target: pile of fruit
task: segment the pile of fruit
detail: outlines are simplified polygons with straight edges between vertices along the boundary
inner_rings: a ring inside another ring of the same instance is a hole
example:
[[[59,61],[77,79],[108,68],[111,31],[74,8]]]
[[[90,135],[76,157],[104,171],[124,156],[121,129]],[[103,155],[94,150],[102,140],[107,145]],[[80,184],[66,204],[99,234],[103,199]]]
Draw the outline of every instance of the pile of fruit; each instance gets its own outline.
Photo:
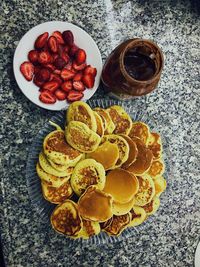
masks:
[[[47,104],[53,104],[58,100],[66,100],[70,102],[82,99],[85,88],[92,89],[94,85],[97,69],[86,63],[87,56],[85,51],[77,46],[74,42],[74,38],[73,34],[69,29],[63,32],[55,31],[49,38],[49,33],[45,32],[39,36],[37,38],[34,45],[34,50],[29,51],[28,56],[28,61],[23,62],[20,67],[21,72],[27,81],[33,81],[34,84],[39,87],[40,94],[39,97],[40,101]]]

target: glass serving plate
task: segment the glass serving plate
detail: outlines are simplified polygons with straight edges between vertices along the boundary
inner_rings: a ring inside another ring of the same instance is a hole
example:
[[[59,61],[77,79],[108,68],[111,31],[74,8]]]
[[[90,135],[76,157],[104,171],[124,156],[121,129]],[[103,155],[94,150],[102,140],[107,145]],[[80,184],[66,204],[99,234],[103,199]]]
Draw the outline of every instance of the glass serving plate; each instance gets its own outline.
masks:
[[[56,129],[47,121],[43,128],[39,131],[32,144],[29,150],[28,159],[26,169],[26,177],[28,189],[29,196],[36,212],[37,212],[41,222],[47,224],[50,228],[50,216],[52,212],[56,205],[49,202],[44,199],[42,194],[41,183],[39,178],[36,172],[36,164],[38,160],[39,153],[41,152],[44,138],[47,134]],[[90,100],[87,102],[92,108],[97,107],[107,108],[112,105],[119,105],[123,107],[132,118],[134,120],[139,120],[147,123],[152,131],[158,131],[155,129],[159,128],[155,120],[149,117],[147,113],[143,107],[135,105],[135,102],[129,101],[124,102],[116,100],[99,99],[95,100]],[[98,235],[92,237],[87,240],[79,239],[75,240],[71,240],[71,242],[78,242],[84,244],[101,244],[117,242],[130,237],[136,232],[138,232],[138,229],[132,227],[124,230],[120,236],[116,237],[112,237],[103,232]],[[49,120],[56,123],[64,129],[65,121],[65,115],[66,111],[59,111]],[[166,164],[168,156],[168,148],[166,140],[162,135],[163,151],[163,158],[166,165],[165,178],[167,175],[169,166]],[[139,228],[144,227],[142,223]],[[63,234],[63,238],[69,238],[65,237]]]

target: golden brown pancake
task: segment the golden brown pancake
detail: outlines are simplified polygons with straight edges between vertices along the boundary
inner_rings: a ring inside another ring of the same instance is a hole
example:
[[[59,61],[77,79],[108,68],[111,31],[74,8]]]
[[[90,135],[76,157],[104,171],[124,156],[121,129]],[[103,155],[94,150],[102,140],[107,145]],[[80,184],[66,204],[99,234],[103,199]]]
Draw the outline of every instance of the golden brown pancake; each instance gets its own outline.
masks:
[[[146,147],[141,140],[136,137],[132,137],[132,140],[136,143],[138,151],[137,157],[135,161],[129,166],[127,170],[136,175],[141,175],[147,172],[149,169],[152,163],[153,158],[153,154],[152,154],[151,150]]]
[[[105,124],[104,122],[105,129],[104,127],[105,133],[106,134],[112,134],[115,128],[115,126],[108,112],[102,108],[97,107],[97,108],[94,109],[94,111],[98,113],[103,120],[104,118]]]
[[[134,198],[135,198],[135,205],[138,206],[143,206],[149,203],[153,198],[155,194],[155,188],[154,183],[152,179],[149,175],[146,175],[142,176],[137,176],[137,177],[139,184],[139,189],[137,193]]]
[[[82,228],[83,224],[81,218],[78,213],[77,204],[70,200],[66,200],[66,201],[56,207],[53,212],[51,216],[51,223],[53,228],[58,232],[65,235],[72,237],[77,235]]]
[[[155,195],[158,197],[166,190],[167,184],[165,179],[163,178],[165,177],[160,176],[162,177],[158,177],[155,181],[154,179],[155,191]]]
[[[97,133],[101,138],[104,134],[104,123],[102,118],[98,113],[94,111],[94,115],[96,120],[97,128],[96,134]]]
[[[105,170],[108,170],[113,168],[113,166],[115,166],[118,160],[119,156],[119,151],[118,146],[107,141],[106,141],[97,148],[94,152],[87,154],[87,158],[91,158],[102,164]]]
[[[129,146],[129,153],[127,161],[122,165],[123,170],[124,169],[126,169],[134,162],[135,162],[136,159],[138,154],[138,151],[136,143],[128,136],[123,134],[124,135],[121,135],[127,142]]]
[[[156,160],[154,160],[151,165],[150,170],[149,168],[148,173],[153,179],[157,179],[156,178],[161,176],[162,175],[163,175],[165,168],[164,162],[160,159]]]
[[[144,211],[143,207],[133,206],[134,207],[130,210],[131,216],[131,221],[128,226],[131,227],[137,226],[143,223],[147,216],[145,210]]]
[[[112,217],[112,197],[109,195],[96,188],[94,187],[96,186],[91,186],[86,189],[86,190],[84,194],[79,198],[78,205],[78,209],[80,214],[84,219],[93,221],[102,222],[106,221]]]
[[[161,157],[162,155],[162,144],[160,135],[157,133],[153,133],[153,131],[150,135],[149,141],[148,143],[148,147],[152,152],[155,160],[156,159],[157,159]]]
[[[126,203],[132,200],[135,194],[137,193],[139,186],[137,179],[135,176],[125,170],[121,169],[116,169],[109,172],[108,173],[106,177],[106,182],[103,191],[112,196],[114,201],[120,203]]]
[[[114,215],[113,214],[113,219],[110,225],[103,230],[109,235],[117,236],[121,234],[121,233],[127,226],[130,223],[131,219],[131,215],[130,213],[126,213],[128,214],[118,216]]]
[[[132,127],[130,131],[129,135],[131,138],[136,137],[137,137],[145,144],[147,144],[150,136],[150,133],[149,128],[145,123],[138,121],[139,122],[134,122],[132,123]]]
[[[112,211],[114,215],[119,215],[117,216],[127,214],[132,208],[135,202],[135,201],[134,197],[133,199],[126,203],[123,203],[123,204],[113,201],[112,207]]]
[[[160,205],[160,199],[158,197],[154,197],[151,201],[152,202],[150,202],[144,206],[143,207],[143,208],[145,211],[147,215],[151,215],[155,214],[155,213],[158,209]]]
[[[107,109],[112,120],[115,126],[114,134],[124,134],[128,135],[131,129],[132,123],[132,121],[130,117],[121,106],[114,105]]]
[[[93,236],[99,234],[101,230],[100,225],[98,222],[89,221],[89,220],[82,219],[83,224],[83,228],[82,229],[75,238],[75,239],[79,238],[88,239]]]

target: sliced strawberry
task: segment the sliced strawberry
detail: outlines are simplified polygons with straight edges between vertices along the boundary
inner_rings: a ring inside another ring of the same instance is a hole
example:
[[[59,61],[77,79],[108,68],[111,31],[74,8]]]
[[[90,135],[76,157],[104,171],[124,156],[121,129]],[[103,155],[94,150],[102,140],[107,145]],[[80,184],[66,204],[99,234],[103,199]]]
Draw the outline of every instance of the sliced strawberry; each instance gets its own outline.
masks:
[[[78,50],[75,55],[76,63],[79,65],[85,62],[86,60],[86,54],[84,50],[82,49],[78,49]]]
[[[42,68],[37,74],[37,79],[38,81],[45,82],[49,81],[50,77],[50,71],[46,68]]]
[[[56,58],[54,62],[55,67],[60,70],[64,68],[66,64],[65,60],[61,57],[60,56]]]
[[[73,68],[77,71],[83,70],[86,66],[86,63],[83,63],[79,65],[74,61],[72,67],[73,65]]]
[[[49,91],[45,90],[41,92],[39,98],[41,102],[48,104],[52,104],[56,102],[56,97]]]
[[[63,69],[61,72],[61,78],[63,78],[63,80],[68,80],[72,79],[75,75],[76,74],[72,71],[67,69]]]
[[[34,67],[32,63],[28,61],[23,62],[20,66],[20,70],[23,75],[27,81],[31,81],[33,77],[34,69]]]
[[[47,41],[49,35],[48,32],[46,32],[38,36],[38,38],[36,40],[34,45],[36,49],[42,49],[45,45]]]
[[[55,74],[60,75],[61,74],[61,70],[56,69],[52,72]]]
[[[58,46],[58,55],[61,56],[64,50],[64,46],[60,44]]]
[[[34,50],[30,50],[32,51],[29,51],[28,56],[29,61],[34,64],[36,64],[38,62],[38,58],[39,54],[38,51]]]
[[[48,39],[48,46],[49,48],[53,53],[57,53],[58,51],[58,45],[56,37],[52,36]]]
[[[53,72],[55,70],[55,66],[54,65],[49,63],[50,64],[46,64],[45,67],[46,68],[51,72]]]
[[[57,90],[55,89],[58,89],[60,85],[57,81],[52,81],[54,80],[50,81],[49,81],[43,84],[42,88],[43,90],[47,90],[51,92],[52,93],[53,93]]]
[[[61,85],[63,82],[63,81],[58,74],[52,73],[51,73],[49,81],[53,81],[51,80],[56,81]]]
[[[90,74],[95,77],[97,73],[97,72],[96,68],[94,68],[90,65],[88,65],[84,70],[84,74]]]
[[[63,51],[62,55],[61,56],[64,60],[66,63],[67,64],[68,63],[70,59],[67,53]]]
[[[72,61],[69,61],[65,67],[65,69],[72,70]]]
[[[95,79],[93,75],[89,74],[85,74],[87,75],[83,75],[82,80],[84,84],[87,88],[93,88]]]
[[[73,88],[78,91],[84,91],[85,89],[85,87],[82,81],[73,81]]]
[[[65,45],[63,49],[64,52],[68,54],[70,50],[70,46],[66,45]]]
[[[54,64],[54,61],[60,56],[57,54],[52,54],[52,60]]]
[[[53,36],[56,38],[58,43],[60,44],[64,44],[64,41],[62,35],[60,31],[54,31],[52,35]]]
[[[71,90],[73,86],[72,81],[71,82],[70,80],[65,82],[61,85],[62,91],[63,89],[66,93],[67,92]]]
[[[81,81],[81,80],[83,76],[83,75],[82,71],[80,71],[76,73],[73,79],[73,81]]]
[[[49,52],[48,42],[46,42],[44,46],[41,50],[42,51]]]
[[[72,46],[74,43],[74,38],[73,33],[69,30],[65,31],[62,33],[62,35],[63,39],[66,44],[70,46]]]
[[[34,74],[36,74],[41,70],[41,66],[37,66],[39,65],[35,66],[34,67]]]
[[[72,102],[80,100],[84,95],[82,92],[74,91],[76,90],[73,90],[69,91],[69,92],[67,96],[67,100],[70,102]]]
[[[70,56],[74,56],[78,50],[80,48],[74,44],[70,49],[69,54]]]
[[[65,100],[67,96],[66,92],[62,91],[64,90],[58,89],[57,89],[54,94],[55,94],[56,98],[59,100]]]
[[[43,51],[39,53],[38,62],[41,64],[46,64],[51,63],[52,58],[49,52],[45,51]]]
[[[37,73],[34,77],[33,82],[36,86],[41,87],[43,87],[41,86],[45,83],[44,82],[37,79]]]

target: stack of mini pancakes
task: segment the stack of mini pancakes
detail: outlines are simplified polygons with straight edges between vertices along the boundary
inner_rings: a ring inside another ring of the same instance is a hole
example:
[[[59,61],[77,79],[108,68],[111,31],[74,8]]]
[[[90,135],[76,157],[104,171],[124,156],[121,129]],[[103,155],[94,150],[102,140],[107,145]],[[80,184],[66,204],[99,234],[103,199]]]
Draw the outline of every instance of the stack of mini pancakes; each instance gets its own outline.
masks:
[[[104,109],[97,107],[93,110],[84,102],[78,101],[71,104],[66,115],[66,126],[63,131],[58,125],[57,129],[46,136],[43,143],[43,149],[39,156],[39,160],[36,167],[37,173],[40,178],[44,198],[51,203],[58,204],[51,215],[51,224],[56,231],[72,238],[88,238],[103,231],[109,235],[118,236],[125,228],[136,226],[144,222],[148,217],[156,212],[160,204],[160,196],[166,187],[166,181],[162,176],[165,168],[162,158],[162,147],[161,138],[158,133],[153,133],[145,123],[132,120],[122,107],[114,106]]]

